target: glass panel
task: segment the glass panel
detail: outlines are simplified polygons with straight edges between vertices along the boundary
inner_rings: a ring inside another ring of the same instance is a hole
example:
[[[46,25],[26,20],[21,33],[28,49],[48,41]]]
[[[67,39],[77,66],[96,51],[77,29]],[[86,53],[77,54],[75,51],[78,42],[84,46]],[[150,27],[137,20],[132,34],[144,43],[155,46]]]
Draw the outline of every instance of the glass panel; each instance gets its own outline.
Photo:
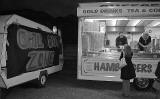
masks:
[[[150,48],[147,48],[147,50],[144,50],[143,53],[160,53],[160,33],[159,35],[160,27],[160,19],[136,19],[119,18],[111,19],[107,19],[103,18],[105,19],[85,19],[83,26],[82,39],[82,52],[84,56],[89,55],[93,56],[93,54],[100,55],[98,54],[114,53],[120,53],[123,47],[123,45],[127,43],[129,45],[130,45],[134,53],[141,53],[140,49],[139,48],[139,42],[141,36],[142,38],[142,33],[148,33],[151,38],[151,44]],[[122,37],[119,35],[123,35],[123,39],[124,40],[121,39]],[[120,38],[120,40],[120,41],[116,39]]]

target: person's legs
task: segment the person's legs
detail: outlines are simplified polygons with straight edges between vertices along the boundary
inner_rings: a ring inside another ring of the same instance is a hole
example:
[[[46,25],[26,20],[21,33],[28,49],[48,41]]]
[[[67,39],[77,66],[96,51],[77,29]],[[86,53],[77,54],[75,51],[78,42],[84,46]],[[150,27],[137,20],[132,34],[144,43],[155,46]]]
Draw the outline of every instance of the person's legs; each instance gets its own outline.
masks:
[[[130,93],[130,80],[126,80],[126,86],[127,84],[126,93],[128,96]]]
[[[122,89],[123,95],[125,96],[129,96],[130,88],[130,81],[128,80],[123,80]]]

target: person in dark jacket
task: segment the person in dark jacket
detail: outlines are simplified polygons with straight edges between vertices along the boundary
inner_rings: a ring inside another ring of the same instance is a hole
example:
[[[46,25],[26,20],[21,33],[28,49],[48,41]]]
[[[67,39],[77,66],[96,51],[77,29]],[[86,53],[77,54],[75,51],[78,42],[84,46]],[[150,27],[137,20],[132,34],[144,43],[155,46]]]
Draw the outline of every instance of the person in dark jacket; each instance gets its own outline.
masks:
[[[160,63],[159,61],[157,67],[155,71],[155,76],[158,78],[160,78]]]
[[[160,63],[159,61],[157,67],[155,71],[155,76],[157,77],[156,80],[157,81],[159,86],[155,86],[157,90],[156,91],[156,99],[160,99],[160,90],[157,89],[160,89]],[[153,86],[154,86],[154,85],[153,84]]]
[[[123,82],[121,83],[123,83],[122,86],[122,95],[125,96],[129,96],[130,86],[130,79],[132,79],[136,77],[135,71],[132,61],[133,52],[131,51],[131,47],[129,45],[125,44],[123,52],[122,51],[119,59],[120,60],[124,57],[127,64],[127,65],[121,68],[121,73],[120,78],[121,78]]]
[[[150,35],[146,32],[145,31],[139,39],[139,43],[138,41],[139,50],[142,51],[144,51],[148,49],[150,47],[151,43],[151,36],[148,36]]]
[[[128,44],[127,37],[122,34],[124,33],[120,32],[118,37],[116,39],[116,47],[119,48],[121,47],[119,46],[125,46],[123,45]]]

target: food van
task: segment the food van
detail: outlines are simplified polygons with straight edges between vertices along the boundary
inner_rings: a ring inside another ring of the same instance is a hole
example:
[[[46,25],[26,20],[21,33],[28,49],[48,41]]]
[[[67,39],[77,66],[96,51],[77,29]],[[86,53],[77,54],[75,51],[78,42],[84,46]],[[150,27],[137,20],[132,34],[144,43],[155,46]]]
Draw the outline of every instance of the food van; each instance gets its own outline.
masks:
[[[46,83],[47,77],[49,75],[58,71],[62,70],[63,64],[63,51],[61,35],[56,26],[53,26],[53,31],[47,27],[38,23],[35,22],[28,19],[15,14],[11,15],[1,15],[0,18],[0,71],[0,88],[3,89],[7,89],[14,86],[33,80],[37,80],[36,81],[39,86],[40,87],[44,87]],[[1,93],[0,94],[2,94],[3,90]]]
[[[131,47],[133,54],[132,61],[134,65],[136,73],[136,78],[132,81],[136,89],[140,89],[143,90],[149,88],[152,84],[154,79],[156,78],[154,73],[158,63],[160,60],[160,2],[98,2],[94,3],[80,3],[77,9],[77,15],[79,20],[78,27],[78,60],[77,77],[78,79],[89,80],[112,81],[121,81],[120,76],[120,72],[119,59],[121,51],[124,47],[116,47],[116,38],[122,33],[127,39],[128,43]],[[148,32],[151,38],[151,47],[146,50],[140,51],[138,46],[140,38],[143,32]]]

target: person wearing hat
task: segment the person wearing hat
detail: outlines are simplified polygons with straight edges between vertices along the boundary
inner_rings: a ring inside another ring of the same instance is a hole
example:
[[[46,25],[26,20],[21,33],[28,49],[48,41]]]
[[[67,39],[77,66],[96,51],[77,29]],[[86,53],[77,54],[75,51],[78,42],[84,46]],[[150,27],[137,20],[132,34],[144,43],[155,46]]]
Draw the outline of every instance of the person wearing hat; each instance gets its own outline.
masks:
[[[151,41],[151,35],[150,37],[148,32],[144,32],[140,38],[139,37],[138,47],[139,45],[139,50],[142,51],[146,51],[146,49],[150,47]]]

